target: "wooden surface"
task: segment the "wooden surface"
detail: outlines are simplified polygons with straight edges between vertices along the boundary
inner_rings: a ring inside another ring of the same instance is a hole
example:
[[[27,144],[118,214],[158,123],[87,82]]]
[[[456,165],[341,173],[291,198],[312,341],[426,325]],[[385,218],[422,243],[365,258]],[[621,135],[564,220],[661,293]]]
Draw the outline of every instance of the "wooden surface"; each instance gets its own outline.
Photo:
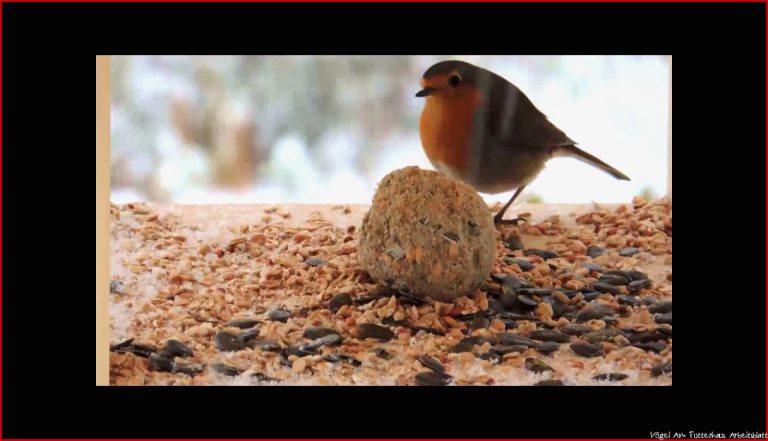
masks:
[[[96,56],[96,63],[96,385],[109,385],[109,351],[108,347],[109,327],[109,267],[109,205],[110,183],[110,147],[109,143],[110,129],[110,57],[106,56]]]

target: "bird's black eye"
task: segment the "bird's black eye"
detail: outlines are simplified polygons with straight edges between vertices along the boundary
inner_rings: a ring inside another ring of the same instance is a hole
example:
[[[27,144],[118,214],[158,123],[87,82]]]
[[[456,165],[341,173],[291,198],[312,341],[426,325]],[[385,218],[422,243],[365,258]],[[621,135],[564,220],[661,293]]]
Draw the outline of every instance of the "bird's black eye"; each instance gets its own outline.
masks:
[[[454,75],[449,78],[449,83],[452,87],[456,87],[460,85],[461,83],[461,77],[458,75]]]

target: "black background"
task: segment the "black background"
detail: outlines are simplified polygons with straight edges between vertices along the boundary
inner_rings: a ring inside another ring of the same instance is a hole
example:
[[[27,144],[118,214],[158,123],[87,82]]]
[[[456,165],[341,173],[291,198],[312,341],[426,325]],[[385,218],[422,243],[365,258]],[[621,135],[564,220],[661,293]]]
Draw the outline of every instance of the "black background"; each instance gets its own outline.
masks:
[[[2,246],[2,438],[57,437],[649,437],[651,431],[698,432],[765,431],[765,158],[765,4],[108,4],[2,4]],[[678,329],[677,376],[672,387],[450,388],[345,387],[341,388],[94,388],[90,357],[90,280],[85,247],[85,177],[91,170],[84,128],[85,107],[92,105],[85,66],[94,54],[116,54],[673,54],[675,74],[675,186],[678,197],[678,260]],[[40,182],[57,192],[39,190]]]

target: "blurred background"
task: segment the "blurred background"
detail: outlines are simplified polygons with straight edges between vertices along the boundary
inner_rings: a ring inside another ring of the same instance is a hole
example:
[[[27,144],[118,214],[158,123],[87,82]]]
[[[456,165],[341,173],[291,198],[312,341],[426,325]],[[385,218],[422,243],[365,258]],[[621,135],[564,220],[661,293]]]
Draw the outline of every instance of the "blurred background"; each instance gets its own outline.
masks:
[[[552,203],[627,202],[637,194],[650,199],[666,194],[669,102],[671,57],[665,56],[116,56],[112,58],[112,202],[119,203],[138,201],[190,204],[318,203],[370,203],[378,180],[391,171],[411,164],[433,170],[421,147],[417,126],[424,99],[415,98],[422,72],[437,61],[458,58],[493,71],[517,85],[549,119],[583,148],[632,177],[632,182],[615,181],[611,176],[573,159],[560,158],[550,161],[537,180],[520,196],[524,201]],[[512,194],[483,195],[488,202],[506,201]]]

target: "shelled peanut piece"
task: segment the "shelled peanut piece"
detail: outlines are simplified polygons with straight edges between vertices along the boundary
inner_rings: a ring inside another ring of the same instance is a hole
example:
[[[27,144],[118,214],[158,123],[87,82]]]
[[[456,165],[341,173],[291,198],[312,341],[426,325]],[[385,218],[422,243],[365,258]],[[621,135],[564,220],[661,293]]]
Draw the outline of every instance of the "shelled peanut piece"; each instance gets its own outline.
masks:
[[[528,223],[506,227],[498,234],[491,275],[471,294],[445,303],[376,285],[358,261],[359,222],[365,210],[345,208],[307,214],[295,207],[166,207],[138,204],[112,205],[111,309],[111,383],[119,385],[143,384],[316,384],[486,385],[671,384],[672,339],[671,238],[671,203],[665,200],[648,203],[637,199],[631,204],[608,210],[597,207],[574,214],[544,215],[533,209]]]

